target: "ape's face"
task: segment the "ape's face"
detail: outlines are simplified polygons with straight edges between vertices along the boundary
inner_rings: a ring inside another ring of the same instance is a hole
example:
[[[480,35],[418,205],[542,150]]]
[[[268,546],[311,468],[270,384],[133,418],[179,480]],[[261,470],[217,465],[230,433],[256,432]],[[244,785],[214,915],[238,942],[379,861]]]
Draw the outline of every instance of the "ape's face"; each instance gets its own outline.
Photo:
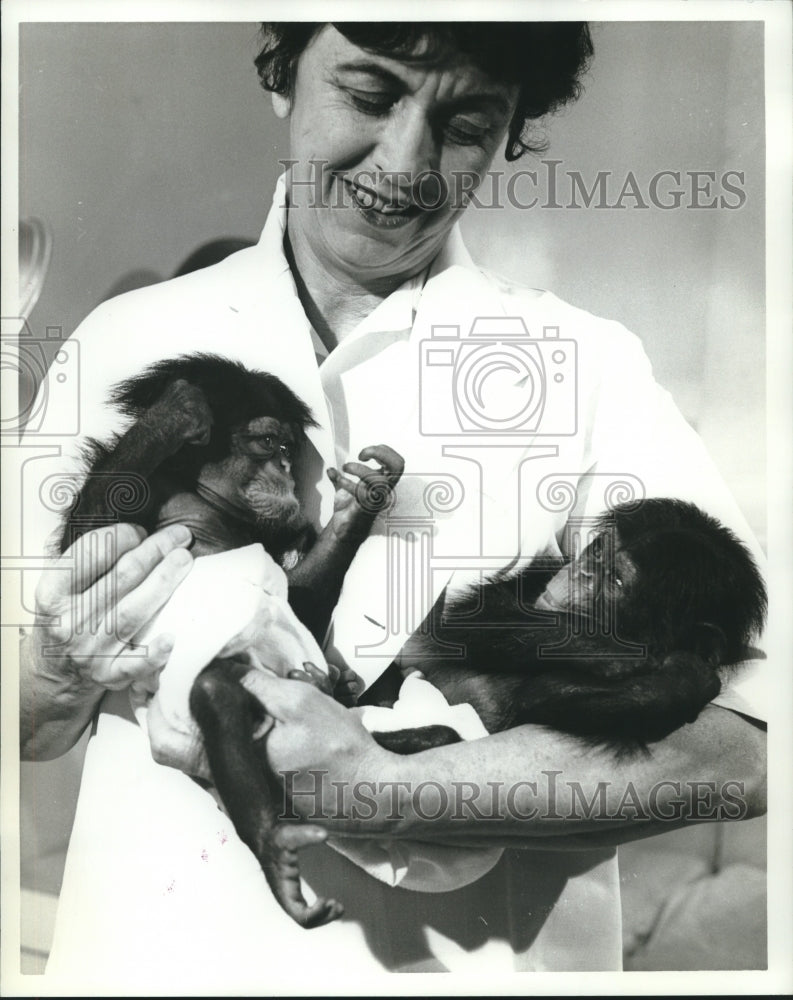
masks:
[[[536,606],[544,610],[575,611],[589,615],[600,615],[605,607],[626,606],[630,601],[637,577],[637,570],[628,553],[621,548],[618,536],[612,531],[604,531],[596,537],[577,559],[563,567],[549,582],[544,592],[536,602]]]
[[[262,416],[233,431],[231,437],[231,453],[228,458],[204,470],[201,478],[229,501],[250,511],[261,528],[290,527],[300,516],[299,502],[295,494],[294,481],[291,470],[296,438],[293,427],[273,417]]]

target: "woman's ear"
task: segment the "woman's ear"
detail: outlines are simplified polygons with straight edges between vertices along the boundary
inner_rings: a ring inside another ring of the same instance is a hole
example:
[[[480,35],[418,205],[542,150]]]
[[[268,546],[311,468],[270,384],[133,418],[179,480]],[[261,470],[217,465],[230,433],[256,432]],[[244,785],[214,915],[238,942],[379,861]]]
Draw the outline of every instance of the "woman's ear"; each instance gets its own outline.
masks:
[[[280,119],[287,119],[291,111],[291,100],[288,95],[272,92],[271,94],[273,110],[276,116]]]

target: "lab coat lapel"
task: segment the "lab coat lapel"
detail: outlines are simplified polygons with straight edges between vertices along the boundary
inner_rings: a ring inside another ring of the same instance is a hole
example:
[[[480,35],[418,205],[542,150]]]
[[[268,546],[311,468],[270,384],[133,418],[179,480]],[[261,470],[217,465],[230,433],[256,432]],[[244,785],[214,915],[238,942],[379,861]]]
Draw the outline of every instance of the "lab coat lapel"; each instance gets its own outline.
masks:
[[[504,315],[498,294],[480,273],[461,264],[452,264],[429,277],[420,297],[410,335],[398,364],[407,366],[394,381],[404,389],[397,414],[392,415],[393,438],[387,442],[403,452],[406,462],[406,474],[397,490],[398,503],[379,531],[366,540],[345,580],[343,595],[336,613],[328,649],[329,655],[353,664],[367,684],[371,684],[398,654],[411,631],[418,627],[454,575],[454,568],[438,569],[432,565],[432,514],[427,505],[431,479],[442,481],[449,464],[442,451],[442,440],[421,436],[419,423],[421,343],[431,337],[433,326],[457,325],[467,333],[474,316]],[[355,380],[371,378],[371,371],[364,366],[345,372],[345,391],[354,391]],[[446,530],[454,530],[453,517],[446,523]]]
[[[309,453],[296,471],[308,516],[325,524],[332,513],[333,491],[322,470],[335,464],[331,421],[318,369],[308,320],[297,296],[289,269],[273,268],[269,254],[254,254],[250,263],[255,272],[253,279],[240,287],[252,291],[235,296],[228,306],[234,314],[236,351],[243,363],[271,373],[282,379],[309,407],[318,425],[306,432],[315,453]]]

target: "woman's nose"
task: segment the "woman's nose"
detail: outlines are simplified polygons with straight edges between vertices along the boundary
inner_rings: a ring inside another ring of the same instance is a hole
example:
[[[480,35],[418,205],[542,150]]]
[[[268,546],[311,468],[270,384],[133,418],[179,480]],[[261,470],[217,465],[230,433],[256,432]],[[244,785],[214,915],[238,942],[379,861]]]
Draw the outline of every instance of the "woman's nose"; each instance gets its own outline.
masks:
[[[433,130],[421,107],[399,109],[389,120],[381,135],[376,154],[378,169],[391,178],[393,193],[413,191],[416,185],[427,172],[437,170],[439,165],[439,157]]]

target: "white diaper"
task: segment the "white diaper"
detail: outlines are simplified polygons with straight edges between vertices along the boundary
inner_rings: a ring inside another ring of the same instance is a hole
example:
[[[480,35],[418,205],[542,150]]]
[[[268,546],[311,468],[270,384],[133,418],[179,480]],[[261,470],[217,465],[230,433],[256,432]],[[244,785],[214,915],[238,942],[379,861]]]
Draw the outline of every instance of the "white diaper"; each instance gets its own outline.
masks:
[[[199,730],[189,710],[189,696],[195,678],[213,658],[237,656],[249,660],[252,667],[265,667],[282,676],[308,661],[327,672],[324,656],[312,635],[297,619],[287,602],[287,576],[259,543],[246,547],[196,559],[190,572],[138,641],[144,643],[163,633],[172,633],[176,640],[166,668],[161,672],[156,692],[151,691],[155,684],[137,683],[130,689],[130,698],[139,724],[148,734],[156,759],[194,775],[209,778],[209,770]]]
[[[195,677],[217,656],[238,656],[248,659],[252,667],[265,667],[282,676],[308,661],[327,672],[327,665],[318,644],[288,606],[286,575],[259,543],[239,549],[195,559],[191,571],[138,641],[143,644],[164,633],[172,633],[176,640],[167,665],[156,682],[138,682],[129,691],[138,724],[146,731],[157,760],[190,774],[209,779],[210,773],[200,733],[189,709],[189,696]],[[334,838],[327,843],[374,877],[390,885],[424,892],[442,892],[462,887],[482,877],[499,861],[501,849],[456,848],[409,841]],[[450,706],[441,692],[416,672],[406,677],[394,708],[369,707],[354,710],[369,731],[388,731],[437,724],[450,726],[468,741],[488,734],[471,705]]]

